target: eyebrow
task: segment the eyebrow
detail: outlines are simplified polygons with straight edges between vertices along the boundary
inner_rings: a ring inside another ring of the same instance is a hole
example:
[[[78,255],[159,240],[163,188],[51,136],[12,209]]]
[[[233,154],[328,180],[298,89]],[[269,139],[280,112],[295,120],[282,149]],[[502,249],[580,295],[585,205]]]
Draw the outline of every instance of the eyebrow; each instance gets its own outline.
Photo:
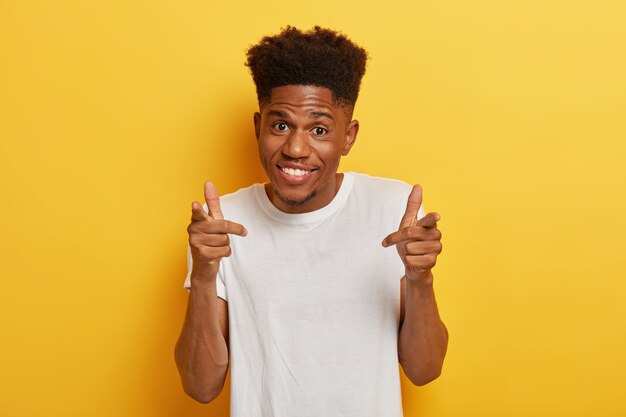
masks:
[[[268,116],[274,116],[285,119],[289,117],[288,116],[287,113],[282,111],[276,110],[272,110],[268,111]]]
[[[311,119],[327,118],[331,120],[335,120],[334,119],[330,113],[324,112],[310,112],[308,116]]]
[[[309,113],[308,114],[308,118],[311,119],[327,118],[334,121],[333,117],[330,113],[321,111],[314,111]],[[278,110],[268,110],[268,116],[275,116],[284,119],[288,119],[289,117],[288,113]]]

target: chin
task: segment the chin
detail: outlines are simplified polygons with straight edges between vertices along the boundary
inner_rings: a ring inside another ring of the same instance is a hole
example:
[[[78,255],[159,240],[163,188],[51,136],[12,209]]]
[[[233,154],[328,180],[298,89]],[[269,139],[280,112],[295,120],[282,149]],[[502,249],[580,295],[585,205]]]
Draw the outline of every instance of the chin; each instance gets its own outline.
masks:
[[[297,196],[293,195],[285,195],[275,188],[275,193],[278,198],[285,203],[290,206],[294,207],[298,207],[303,205],[313,198],[317,194],[316,190],[313,190],[308,194],[302,197]]]

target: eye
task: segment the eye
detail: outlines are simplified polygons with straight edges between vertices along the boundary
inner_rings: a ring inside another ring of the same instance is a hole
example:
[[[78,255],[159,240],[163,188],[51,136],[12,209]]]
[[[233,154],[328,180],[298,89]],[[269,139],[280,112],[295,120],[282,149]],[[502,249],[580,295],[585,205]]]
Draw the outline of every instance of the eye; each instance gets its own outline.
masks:
[[[328,132],[327,129],[320,127],[315,127],[313,130],[314,134],[320,136],[321,136],[327,133]]]
[[[288,130],[288,126],[286,123],[282,122],[277,122],[273,124],[273,127],[277,130],[281,132]]]

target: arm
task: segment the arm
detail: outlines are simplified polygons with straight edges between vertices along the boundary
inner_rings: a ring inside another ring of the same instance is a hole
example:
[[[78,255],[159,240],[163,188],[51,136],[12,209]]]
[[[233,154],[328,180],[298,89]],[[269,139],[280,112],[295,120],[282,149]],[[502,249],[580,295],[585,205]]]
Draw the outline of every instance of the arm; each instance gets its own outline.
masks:
[[[423,385],[437,378],[441,372],[448,342],[448,331],[439,316],[434,293],[432,269],[441,250],[441,234],[436,227],[440,217],[437,213],[429,213],[418,221],[417,214],[422,201],[421,187],[415,186],[410,194],[405,212],[398,231],[387,236],[383,242],[383,246],[396,245],[399,254],[405,265],[405,275],[401,283],[401,311],[398,350],[399,361],[408,378],[416,385]]]
[[[216,296],[215,283],[194,283],[194,277],[192,272],[192,283],[185,320],[182,331],[175,348],[175,357],[184,390],[189,396],[202,403],[208,403],[218,396],[223,387],[229,363],[228,354],[228,328],[227,303]]]
[[[398,342],[398,352],[400,364],[408,378],[416,385],[423,385],[437,378],[441,373],[448,342],[448,333],[446,328],[439,316],[431,276],[430,282],[415,282],[403,277],[401,285],[401,315],[400,330]]]
[[[205,185],[205,197],[209,211],[208,215],[196,201],[192,205],[192,221],[188,228],[190,248],[193,260],[193,268],[191,276],[191,287],[186,315],[182,331],[175,348],[175,357],[184,390],[190,396],[200,402],[207,403],[216,398],[222,390],[229,363],[228,346],[228,319],[227,302],[217,297],[216,286],[217,274],[221,258],[231,254],[228,235],[232,233],[243,236],[247,233],[243,226],[223,219],[216,190],[211,182]]]

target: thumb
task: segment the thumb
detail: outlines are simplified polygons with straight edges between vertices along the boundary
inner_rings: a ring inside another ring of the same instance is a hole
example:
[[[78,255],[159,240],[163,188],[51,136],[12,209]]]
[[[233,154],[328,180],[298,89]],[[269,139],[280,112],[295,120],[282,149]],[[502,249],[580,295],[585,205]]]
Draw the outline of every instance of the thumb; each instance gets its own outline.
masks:
[[[416,184],[413,188],[408,198],[407,203],[406,209],[400,224],[400,228],[409,227],[417,222],[417,217],[419,209],[422,203],[422,189],[420,185]]]
[[[435,228],[437,227],[437,223],[441,218],[439,214],[434,212],[432,212],[427,214],[423,217],[417,222],[417,225],[424,228]]]
[[[196,201],[192,201],[192,221],[200,221],[209,220],[210,216],[204,210],[201,204]]]
[[[211,181],[206,181],[204,189],[205,199],[207,206],[209,214],[213,219],[224,219],[221,209],[219,197],[215,186]]]

